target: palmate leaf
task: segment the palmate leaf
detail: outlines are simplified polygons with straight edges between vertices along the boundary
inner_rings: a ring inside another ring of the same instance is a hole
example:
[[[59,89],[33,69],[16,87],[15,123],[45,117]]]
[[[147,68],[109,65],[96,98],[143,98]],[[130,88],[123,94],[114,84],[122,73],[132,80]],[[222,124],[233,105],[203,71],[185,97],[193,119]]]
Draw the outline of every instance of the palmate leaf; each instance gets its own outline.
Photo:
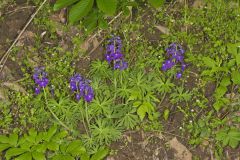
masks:
[[[158,8],[162,6],[164,4],[165,0],[149,0],[149,2],[153,7]]]
[[[236,148],[239,144],[240,140],[240,131],[236,129],[232,129],[228,132],[229,140],[229,144],[232,148]]]
[[[117,4],[117,0],[97,0],[96,3],[97,1],[97,5],[100,10],[109,15],[114,15],[115,11],[116,13]]]
[[[133,129],[139,121],[139,119],[137,115],[135,114],[136,110],[137,109],[134,109],[129,112],[125,114],[124,115],[119,121],[119,126],[123,126],[127,128],[128,129]]]
[[[55,4],[54,5],[53,9],[55,10],[53,11],[56,11],[65,7],[67,7],[73,4],[79,0],[57,0]]]
[[[77,3],[70,9],[69,14],[69,23],[72,24],[79,20],[88,14],[89,12],[92,8],[94,1],[95,0],[81,0]]]

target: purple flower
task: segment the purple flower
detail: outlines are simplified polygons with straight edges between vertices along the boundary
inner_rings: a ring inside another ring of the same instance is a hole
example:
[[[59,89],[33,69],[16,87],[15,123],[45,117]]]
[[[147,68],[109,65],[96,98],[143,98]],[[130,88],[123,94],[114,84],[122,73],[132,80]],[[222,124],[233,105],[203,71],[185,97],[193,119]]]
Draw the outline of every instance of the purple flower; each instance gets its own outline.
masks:
[[[110,39],[108,44],[106,48],[106,52],[105,57],[108,62],[111,66],[111,64],[113,65],[113,69],[117,69],[122,70],[126,69],[128,66],[127,62],[124,61],[124,58],[122,52],[121,53],[122,47],[122,42],[120,38],[121,37],[115,36]]]
[[[35,88],[35,94],[39,94],[41,90],[41,88],[44,88],[48,85],[49,81],[47,77],[47,73],[45,72],[45,68],[43,67],[36,67],[33,75],[34,82],[35,82],[37,86]]]
[[[182,71],[184,71],[187,66],[185,63],[182,63],[181,68]]]
[[[181,71],[183,72],[185,69],[187,65],[184,62],[184,55],[185,51],[182,47],[181,45],[174,43],[172,43],[172,45],[171,43],[167,49],[166,48],[167,56],[169,59],[165,61],[162,65],[162,70],[165,71],[166,71],[172,68],[173,66],[179,64],[177,63],[181,63]],[[180,72],[179,71],[176,75],[177,80],[178,79],[182,77],[182,73]]]
[[[94,97],[94,93],[92,87],[90,85],[90,81],[86,79],[85,79],[79,74],[75,74],[74,76],[70,78],[70,88],[73,93],[75,93],[75,97],[78,102],[82,97],[83,97],[86,102],[90,102],[92,101]]]
[[[179,79],[182,77],[182,73],[180,72],[179,71],[176,75],[176,78]]]
[[[162,68],[162,70],[165,71],[172,68],[175,64],[172,60],[167,60],[163,63]]]

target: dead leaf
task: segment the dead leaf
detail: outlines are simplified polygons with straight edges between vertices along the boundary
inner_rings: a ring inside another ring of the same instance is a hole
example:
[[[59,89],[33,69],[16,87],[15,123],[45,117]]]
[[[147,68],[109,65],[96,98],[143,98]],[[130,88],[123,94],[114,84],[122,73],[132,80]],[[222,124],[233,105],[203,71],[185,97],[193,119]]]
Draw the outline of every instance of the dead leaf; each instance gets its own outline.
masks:
[[[11,70],[6,66],[4,66],[3,70],[0,76],[0,79],[3,80],[14,80],[14,76],[12,74]]]
[[[48,32],[45,31],[41,33],[40,37],[43,38],[46,34]]]
[[[86,41],[82,43],[80,47],[84,52],[88,50],[90,46],[90,44],[86,39]]]
[[[178,141],[176,137],[173,138],[173,139],[169,141],[170,147],[176,151],[176,153],[174,153],[174,157],[179,160],[192,160],[192,153],[182,144]]]
[[[93,41],[93,48],[97,48],[99,46],[99,42],[97,38],[95,38],[97,37],[93,38],[92,43]]]
[[[115,160],[114,157],[110,156],[105,159],[107,160]]]
[[[17,44],[15,45],[19,46],[23,46],[25,41],[27,40],[31,40],[32,39],[36,36],[35,35],[33,32],[29,31],[25,31],[21,37],[19,39]]]
[[[64,8],[63,9],[62,8],[59,14],[59,16],[60,22],[65,24],[67,20],[66,18],[67,10],[68,9]]]
[[[194,8],[202,8],[204,5],[204,1],[202,0],[195,0],[192,6]]]
[[[18,84],[13,82],[3,82],[2,85],[3,86],[7,87],[12,90],[23,93],[23,94],[27,94],[26,90]]]
[[[161,25],[156,25],[158,26],[155,26],[159,31],[165,34],[169,35],[170,34],[169,29]]]

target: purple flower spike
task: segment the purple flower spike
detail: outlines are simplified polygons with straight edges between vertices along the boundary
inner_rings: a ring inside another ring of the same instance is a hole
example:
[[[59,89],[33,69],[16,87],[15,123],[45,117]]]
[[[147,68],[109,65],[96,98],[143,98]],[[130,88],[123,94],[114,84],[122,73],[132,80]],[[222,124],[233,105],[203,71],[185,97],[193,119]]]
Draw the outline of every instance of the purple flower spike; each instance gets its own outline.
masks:
[[[122,42],[120,37],[116,36],[114,37],[113,37],[109,40],[109,44],[107,45],[106,50],[105,58],[108,62],[111,66],[111,64],[113,65],[113,69],[117,69],[122,70],[126,69],[128,66],[127,62],[124,62],[124,58],[121,49],[122,51]]]
[[[35,71],[33,75],[34,82],[35,82],[37,86],[36,86],[35,90],[35,94],[39,94],[41,92],[41,88],[44,88],[48,85],[49,81],[47,77],[47,73],[45,72],[45,68],[43,67],[37,67],[36,66]]]
[[[173,66],[178,64],[181,63],[181,70],[182,72],[178,72],[176,75],[177,80],[178,79],[182,77],[182,73],[184,71],[187,66],[184,62],[184,55],[185,51],[182,47],[181,45],[174,43],[172,43],[172,45],[171,43],[167,49],[166,48],[167,56],[169,59],[165,61],[162,65],[162,69],[163,71],[167,71],[167,70],[172,68]]]
[[[90,85],[90,81],[86,79],[85,79],[79,74],[75,74],[74,76],[70,78],[70,88],[73,93],[75,93],[75,97],[78,102],[82,97],[83,97],[86,102],[90,102],[92,101],[94,97],[94,93],[92,87]]]

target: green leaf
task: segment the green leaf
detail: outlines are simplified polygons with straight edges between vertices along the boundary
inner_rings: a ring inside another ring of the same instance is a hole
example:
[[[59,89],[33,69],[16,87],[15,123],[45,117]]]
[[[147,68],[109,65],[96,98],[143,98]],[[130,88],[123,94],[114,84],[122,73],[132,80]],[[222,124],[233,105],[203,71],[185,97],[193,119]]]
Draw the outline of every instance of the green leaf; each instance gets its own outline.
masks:
[[[53,160],[75,160],[75,158],[69,155],[65,155],[57,154],[59,155],[55,155],[52,159]]]
[[[225,137],[222,141],[223,145],[223,147],[227,146],[229,143],[229,139],[230,141],[229,137]]]
[[[26,152],[28,153],[25,153],[14,159],[17,160],[32,160],[32,154],[30,152]]]
[[[92,12],[89,16],[88,15],[84,21],[84,25],[86,29],[86,33],[91,33],[95,28],[96,30],[97,25],[98,17],[97,11]]]
[[[20,155],[21,154],[22,154],[27,151],[27,150],[20,148],[9,148],[11,149],[7,150],[5,155],[6,159],[7,160],[8,160],[13,157],[16,156]]]
[[[0,144],[0,152],[1,152],[9,148],[10,147],[12,146],[9,144]]]
[[[232,148],[236,148],[239,144],[240,140],[240,131],[236,129],[231,129],[228,133],[229,139],[230,137],[229,144]]]
[[[63,8],[73,4],[74,3],[78,1],[79,0],[57,0],[55,4],[54,5],[53,9],[55,10],[53,11],[56,11]]]
[[[240,43],[233,44],[229,43],[228,45],[227,43],[227,51],[233,55],[236,56],[238,54],[239,46],[240,48]]]
[[[108,28],[108,24],[106,20],[102,17],[101,16],[98,20],[98,26],[102,29],[107,29]]]
[[[147,107],[145,106],[147,105],[142,105],[137,109],[137,113],[141,120],[143,120],[146,115],[148,111]]]
[[[49,141],[50,141],[50,140],[56,132],[57,130],[57,126],[54,126],[50,128],[47,133],[44,137],[44,140]]]
[[[230,77],[224,77],[221,82],[220,85],[223,86],[227,87],[228,86],[231,84]]]
[[[164,119],[167,120],[168,120],[170,111],[168,110],[170,109],[165,109],[163,115]]]
[[[143,103],[141,101],[137,101],[133,103],[133,107],[137,107],[141,105]]]
[[[12,146],[16,146],[18,142],[18,135],[15,133],[14,133],[10,135],[9,138],[9,144],[14,145]]]
[[[54,151],[58,151],[59,149],[59,144],[55,142],[51,142],[53,141],[47,143],[47,148],[50,150]]]
[[[213,68],[216,67],[216,62],[212,59],[209,57],[203,57],[202,59],[204,63],[207,67]]]
[[[96,0],[98,8],[105,13],[109,15],[114,15],[116,11],[117,5],[117,0]]]
[[[226,138],[224,137],[227,137],[227,131],[226,130],[222,130],[216,133],[216,140],[221,141]]]
[[[228,90],[227,87],[223,86],[220,85],[216,90],[215,93],[215,97],[220,98],[224,96],[224,95],[227,91]]]
[[[89,13],[89,12],[92,8],[94,1],[95,0],[81,0],[71,8],[69,12],[69,20],[70,24],[72,24],[81,19]]]
[[[47,148],[47,145],[45,143],[41,144],[35,145],[36,148],[35,151],[42,153],[46,152]]]
[[[33,159],[36,160],[46,160],[44,153],[34,152],[32,154]]]
[[[86,150],[83,145],[82,142],[83,141],[78,140],[74,140],[76,141],[71,142],[68,146],[66,150],[66,152],[71,154],[73,156],[79,156],[84,153],[86,152]]]
[[[236,62],[239,67],[240,65],[240,54],[237,54],[236,57]]]
[[[165,0],[149,0],[149,2],[153,7],[158,8],[162,6],[164,4]]]
[[[90,157],[88,153],[85,153],[81,155],[81,160],[89,160],[90,158]]]
[[[100,148],[91,158],[90,160],[101,160],[105,158],[108,154],[109,153],[109,149],[107,148]]]
[[[9,143],[9,138],[6,136],[0,135],[0,143]]]
[[[56,142],[61,141],[61,139],[62,139],[68,135],[68,132],[66,131],[62,131],[58,133],[55,133],[57,134],[53,137],[52,138],[53,141],[58,141]]]
[[[231,75],[232,80],[234,84],[236,84],[240,85],[240,75],[239,71],[233,71]]]

